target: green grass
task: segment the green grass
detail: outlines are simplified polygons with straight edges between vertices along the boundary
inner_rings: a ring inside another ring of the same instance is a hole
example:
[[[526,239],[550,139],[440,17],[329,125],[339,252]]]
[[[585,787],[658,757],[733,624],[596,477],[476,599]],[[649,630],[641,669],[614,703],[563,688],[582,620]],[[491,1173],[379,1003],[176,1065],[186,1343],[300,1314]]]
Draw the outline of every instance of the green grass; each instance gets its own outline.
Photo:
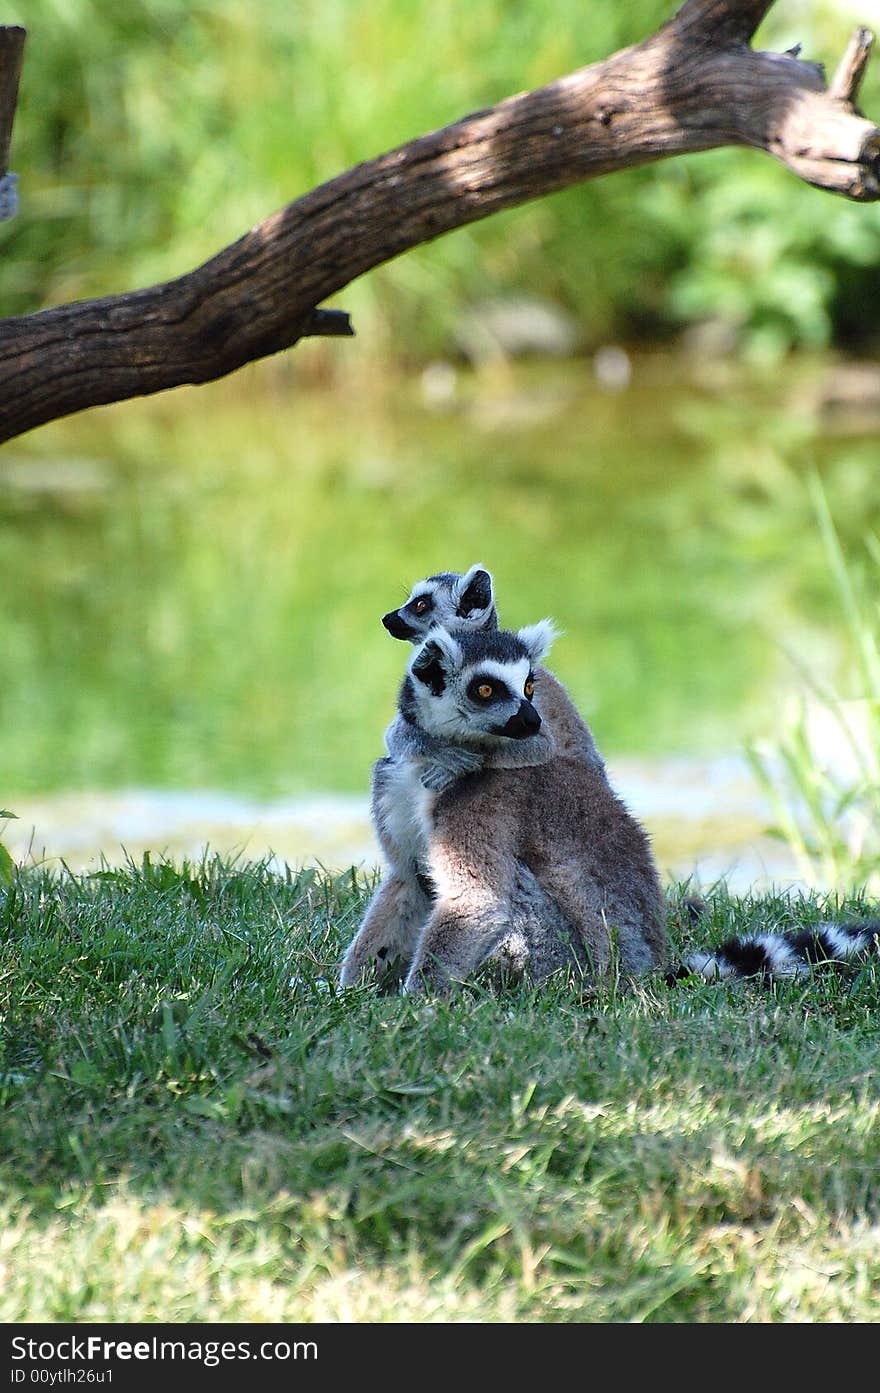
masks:
[[[311,871],[280,878],[261,865],[207,861],[197,868],[150,862],[80,880],[24,869],[0,901],[3,1038],[0,1151],[1,1320],[533,1320],[772,1321],[873,1319],[880,1266],[878,1097],[880,974],[876,963],[782,988],[648,982],[627,994],[614,982],[593,993],[574,980],[492,994],[472,983],[448,1000],[427,1003],[333,990],[334,966],[360,918],[368,888],[349,874],[333,880]],[[733,900],[719,889],[700,928],[690,929],[674,895],[671,919],[676,950],[741,929],[814,921],[828,907],[814,898]]]

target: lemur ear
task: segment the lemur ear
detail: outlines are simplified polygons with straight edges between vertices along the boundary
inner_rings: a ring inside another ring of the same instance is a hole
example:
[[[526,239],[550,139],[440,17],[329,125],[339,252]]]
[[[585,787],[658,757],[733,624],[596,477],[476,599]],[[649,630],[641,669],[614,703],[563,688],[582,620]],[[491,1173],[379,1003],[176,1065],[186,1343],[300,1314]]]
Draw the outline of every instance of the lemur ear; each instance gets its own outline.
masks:
[[[559,632],[551,619],[545,618],[537,623],[520,629],[517,636],[525,646],[533,663],[539,663],[550,650],[555,639],[559,636]]]
[[[458,646],[448,633],[441,628],[435,627],[430,632],[410,663],[410,673],[417,680],[429,688],[434,696],[440,696],[446,688],[448,674],[461,656]]]
[[[484,611],[490,609],[494,601],[494,590],[492,576],[481,564],[475,564],[457,581],[455,587],[456,613],[458,617],[466,618],[476,611]]]

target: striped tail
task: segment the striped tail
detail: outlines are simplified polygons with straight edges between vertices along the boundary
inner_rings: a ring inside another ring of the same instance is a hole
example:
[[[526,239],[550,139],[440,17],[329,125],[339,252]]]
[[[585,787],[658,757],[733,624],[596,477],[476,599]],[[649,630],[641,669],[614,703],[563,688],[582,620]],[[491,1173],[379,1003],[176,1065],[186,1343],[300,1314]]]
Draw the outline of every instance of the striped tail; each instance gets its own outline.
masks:
[[[784,981],[806,976],[820,964],[838,964],[863,957],[873,950],[880,951],[880,919],[858,924],[825,923],[795,932],[773,932],[730,938],[712,951],[690,954],[685,963],[674,975],[678,978],[696,974],[708,981],[736,978],[761,977],[770,981]]]

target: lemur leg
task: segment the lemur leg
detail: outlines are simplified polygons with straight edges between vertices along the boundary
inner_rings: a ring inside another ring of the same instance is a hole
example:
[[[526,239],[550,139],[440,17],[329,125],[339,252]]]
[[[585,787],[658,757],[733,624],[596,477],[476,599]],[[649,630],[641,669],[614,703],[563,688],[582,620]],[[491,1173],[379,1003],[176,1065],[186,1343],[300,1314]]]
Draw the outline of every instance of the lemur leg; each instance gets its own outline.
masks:
[[[559,969],[575,965],[582,971],[588,968],[587,956],[580,939],[556,903],[524,864],[517,862],[510,911],[511,929],[492,954],[492,963],[496,962],[511,975],[524,975],[538,983]]]
[[[510,899],[515,863],[506,864],[501,857],[476,858],[471,847],[465,856],[438,836],[431,846],[429,869],[436,894],[434,905],[419,938],[404,986],[405,993],[419,994],[429,990],[443,993],[452,981],[464,979],[486,960],[514,928],[510,915]]]
[[[427,991],[443,993],[452,982],[463,980],[488,958],[510,931],[501,904],[485,902],[479,911],[472,908],[458,909],[449,903],[441,901],[435,907],[420,937],[412,963],[404,983],[404,991],[409,994],[421,994]]]
[[[405,976],[413,957],[421,930],[430,912],[431,900],[418,881],[392,871],[380,884],[370,902],[362,922],[344,957],[340,974],[341,987],[354,985],[361,981],[373,979],[387,989],[397,985]]]
[[[532,868],[535,877],[545,893],[551,897],[564,919],[569,923],[585,953],[590,970],[599,975],[609,967],[610,955],[609,924],[606,920],[604,897],[585,867],[563,861],[543,864],[539,870]]]

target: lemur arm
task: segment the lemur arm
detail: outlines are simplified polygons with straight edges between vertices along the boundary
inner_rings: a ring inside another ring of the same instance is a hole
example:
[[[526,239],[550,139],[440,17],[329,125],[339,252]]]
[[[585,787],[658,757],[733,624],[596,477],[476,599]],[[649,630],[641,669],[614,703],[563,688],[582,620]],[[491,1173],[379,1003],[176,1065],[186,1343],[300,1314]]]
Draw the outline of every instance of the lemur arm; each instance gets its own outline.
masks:
[[[461,776],[483,768],[484,756],[478,751],[441,741],[398,715],[385,731],[385,742],[388,755],[393,759],[421,760],[424,765],[420,781],[426,789],[439,792]]]
[[[402,718],[398,715],[385,732],[385,743],[390,758],[421,760],[425,764],[420,781],[427,790],[441,792],[458,778],[483,768],[510,769],[533,767],[547,762],[556,751],[550,730],[543,730],[525,740],[503,739],[496,745],[477,749],[442,741]]]

